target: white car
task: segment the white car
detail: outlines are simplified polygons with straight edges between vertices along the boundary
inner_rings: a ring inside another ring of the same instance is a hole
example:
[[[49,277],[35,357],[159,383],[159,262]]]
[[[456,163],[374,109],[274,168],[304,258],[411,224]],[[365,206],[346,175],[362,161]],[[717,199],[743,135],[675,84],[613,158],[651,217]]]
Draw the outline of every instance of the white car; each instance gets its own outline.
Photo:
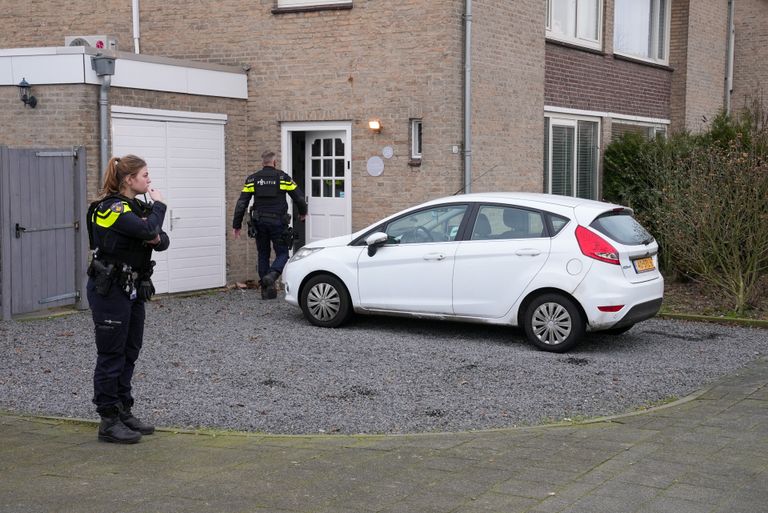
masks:
[[[282,273],[287,302],[301,307],[307,319],[317,326],[338,327],[354,312],[521,326],[531,343],[544,351],[563,352],[573,347],[587,330],[619,334],[659,312],[663,296],[663,278],[658,269],[658,246],[654,238],[635,220],[630,209],[618,205],[569,197],[535,193],[477,193],[440,198],[399,212],[354,234],[313,242],[296,251]]]

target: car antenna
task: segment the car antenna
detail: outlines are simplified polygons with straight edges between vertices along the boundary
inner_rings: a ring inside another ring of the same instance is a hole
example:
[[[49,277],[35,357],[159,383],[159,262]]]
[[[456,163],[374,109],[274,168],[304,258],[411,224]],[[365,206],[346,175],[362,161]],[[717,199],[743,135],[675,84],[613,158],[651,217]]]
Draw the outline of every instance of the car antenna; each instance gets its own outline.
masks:
[[[499,167],[500,164],[496,164],[479,175],[473,177],[470,183],[473,183],[477,180],[481,178],[488,173],[494,170],[495,168]],[[466,185],[464,185],[452,195],[457,195],[461,193],[466,187]]]

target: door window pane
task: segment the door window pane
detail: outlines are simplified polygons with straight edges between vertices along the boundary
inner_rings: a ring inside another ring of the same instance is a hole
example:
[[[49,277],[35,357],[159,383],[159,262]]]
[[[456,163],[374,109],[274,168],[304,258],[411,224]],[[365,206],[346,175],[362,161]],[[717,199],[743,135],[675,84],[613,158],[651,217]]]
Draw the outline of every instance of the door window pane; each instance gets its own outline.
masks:
[[[332,151],[332,146],[333,140],[331,139],[323,139],[323,155],[325,156],[329,156],[333,155]]]
[[[343,156],[344,154],[344,144],[342,140],[343,139],[337,138],[335,140],[335,156]]]
[[[312,176],[320,176],[321,161],[319,160],[314,159],[311,161],[312,171]]]
[[[312,186],[311,193],[312,197],[322,197],[321,194],[321,189],[320,180],[314,180],[313,178],[312,182]]]
[[[335,176],[338,177],[344,177],[344,163],[345,163],[344,159],[336,159],[335,162]]]
[[[541,213],[518,208],[489,205],[480,208],[471,237],[472,240],[508,239],[531,238],[542,237],[544,233],[544,223]]]
[[[325,159],[327,160],[323,160],[323,176],[329,177],[333,175],[333,161],[329,159]]]
[[[345,195],[345,181],[343,180],[336,180],[335,183],[335,197],[339,198],[343,198]]]
[[[312,144],[311,147],[311,155],[316,157],[321,155],[320,151],[321,149],[321,140],[319,139],[315,139]]]

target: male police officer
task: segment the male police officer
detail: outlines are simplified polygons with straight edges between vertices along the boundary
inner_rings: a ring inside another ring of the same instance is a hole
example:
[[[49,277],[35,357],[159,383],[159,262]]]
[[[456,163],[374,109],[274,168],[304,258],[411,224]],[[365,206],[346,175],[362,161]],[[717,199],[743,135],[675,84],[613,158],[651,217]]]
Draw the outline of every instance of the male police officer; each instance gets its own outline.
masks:
[[[262,155],[263,169],[247,177],[239,199],[236,204],[232,226],[234,239],[239,239],[242,224],[242,220],[252,197],[254,201],[250,213],[250,221],[249,236],[255,236],[258,255],[258,270],[263,299],[273,299],[277,296],[275,284],[287,261],[290,247],[293,241],[293,235],[289,227],[290,218],[285,194],[289,194],[298,207],[301,221],[305,220],[308,209],[303,193],[289,175],[276,168],[276,154],[271,151],[265,151]],[[274,247],[275,258],[270,266],[269,259],[271,251],[270,241]]]

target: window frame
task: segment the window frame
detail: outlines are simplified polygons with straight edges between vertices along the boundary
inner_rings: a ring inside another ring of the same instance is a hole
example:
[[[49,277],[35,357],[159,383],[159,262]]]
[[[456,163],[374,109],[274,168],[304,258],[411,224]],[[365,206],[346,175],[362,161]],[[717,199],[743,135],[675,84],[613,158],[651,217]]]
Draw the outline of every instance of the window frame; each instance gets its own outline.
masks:
[[[600,188],[600,178],[602,138],[602,117],[565,114],[558,112],[545,112],[545,118],[549,119],[548,123],[544,122],[547,129],[546,139],[547,145],[545,158],[546,180],[546,193],[552,194],[552,159],[553,155],[552,130],[554,125],[574,128],[574,143],[571,157],[573,164],[571,171],[572,187],[572,194],[566,197],[577,197],[578,187],[578,181],[579,121],[597,123],[597,142],[596,149],[598,157],[595,161],[595,168],[593,172],[594,184],[592,188],[592,199],[597,199]]]
[[[410,136],[411,142],[411,159],[414,161],[421,161],[423,156],[423,119],[419,118],[411,118],[411,125]],[[420,129],[421,134],[418,133]]]
[[[332,10],[351,9],[353,6],[353,0],[311,0],[306,2],[301,0],[274,0],[274,6],[272,10],[272,14],[325,10]]]
[[[666,11],[664,14],[664,25],[665,29],[664,40],[665,49],[663,58],[653,57],[648,57],[631,53],[625,51],[617,50],[616,36],[618,35],[616,17],[619,11],[614,4],[614,21],[613,25],[614,29],[613,41],[614,55],[621,56],[627,58],[655,64],[665,65],[669,65],[670,46],[671,30],[670,32],[671,16],[671,0],[665,0]],[[653,19],[651,24],[653,32],[650,36],[652,41],[651,54],[658,55],[658,51],[660,12],[659,6],[661,0],[650,0]]]
[[[545,35],[546,39],[561,42],[596,50],[603,50],[603,22],[604,0],[595,0],[597,3],[597,40],[578,38],[578,0],[576,6],[575,21],[576,25],[573,37],[552,31],[552,0],[547,0],[546,5]]]

